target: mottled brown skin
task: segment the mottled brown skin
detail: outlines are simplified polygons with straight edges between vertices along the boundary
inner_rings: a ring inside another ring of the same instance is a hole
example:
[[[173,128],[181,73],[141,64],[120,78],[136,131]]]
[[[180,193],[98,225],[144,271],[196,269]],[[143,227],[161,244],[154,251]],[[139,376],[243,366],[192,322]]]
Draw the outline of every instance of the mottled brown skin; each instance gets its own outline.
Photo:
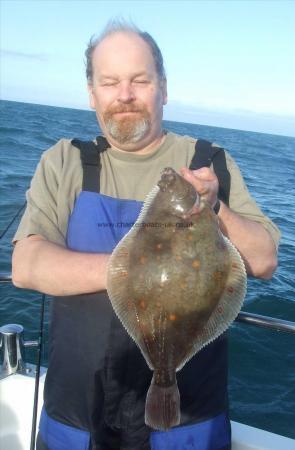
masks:
[[[199,196],[189,183],[171,169],[165,169],[159,184],[160,190],[149,209],[142,226],[138,228],[136,240],[129,250],[128,286],[128,296],[136,312],[138,324],[142,337],[138,343],[146,358],[155,369],[155,383],[163,387],[172,385],[175,381],[175,371],[181,365],[191,351],[193,345],[216,306],[224,290],[228,274],[230,262],[227,247],[219,230],[216,217],[212,210]],[[191,215],[192,206],[199,203],[199,213]]]

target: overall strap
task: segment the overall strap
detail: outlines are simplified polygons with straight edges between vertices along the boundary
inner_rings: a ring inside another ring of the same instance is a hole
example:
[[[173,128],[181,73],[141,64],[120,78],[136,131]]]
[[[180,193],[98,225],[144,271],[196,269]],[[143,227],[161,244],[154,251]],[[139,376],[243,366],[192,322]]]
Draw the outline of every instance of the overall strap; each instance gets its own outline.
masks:
[[[224,202],[227,206],[229,203],[229,198],[231,178],[226,163],[225,152],[223,148],[213,146],[211,142],[202,139],[198,139],[195,146],[195,153],[192,160],[189,168],[193,171],[202,167],[210,167],[212,162],[214,170],[219,182],[219,187],[218,198]]]
[[[98,136],[96,139],[97,144],[91,141],[83,141],[76,139],[71,140],[72,145],[80,149],[80,154],[83,171],[83,178],[82,189],[83,191],[98,192],[100,191],[100,174],[101,168],[100,157],[100,153],[104,152],[109,146],[107,140],[102,136]]]

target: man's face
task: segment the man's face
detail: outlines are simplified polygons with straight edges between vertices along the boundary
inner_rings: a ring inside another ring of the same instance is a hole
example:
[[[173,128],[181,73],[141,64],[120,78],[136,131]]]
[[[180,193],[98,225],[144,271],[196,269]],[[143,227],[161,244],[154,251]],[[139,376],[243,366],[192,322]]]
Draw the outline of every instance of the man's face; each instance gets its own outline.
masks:
[[[153,57],[148,46],[140,37],[133,33],[117,32],[105,38],[95,49],[93,55],[93,82],[88,86],[90,97],[90,105],[96,112],[100,126],[104,134],[111,144],[123,150],[135,151],[145,148],[161,137],[162,129],[162,121],[163,105],[167,102],[166,83],[158,79]]]

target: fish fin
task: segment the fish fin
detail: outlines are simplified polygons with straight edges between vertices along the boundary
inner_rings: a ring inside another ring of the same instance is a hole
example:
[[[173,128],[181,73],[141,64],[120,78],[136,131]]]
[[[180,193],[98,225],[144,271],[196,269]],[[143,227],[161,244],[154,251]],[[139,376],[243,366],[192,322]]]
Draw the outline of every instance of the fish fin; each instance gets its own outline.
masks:
[[[159,386],[155,382],[155,374],[153,378],[147,394],[145,410],[145,423],[150,427],[157,430],[168,430],[172,427],[179,425],[180,421],[180,397],[177,382],[168,387]]]
[[[142,332],[140,329],[138,316],[135,305],[132,298],[128,298],[125,293],[129,293],[128,282],[129,282],[128,271],[130,266],[129,259],[129,250],[132,246],[134,237],[137,233],[154,199],[160,190],[156,184],[147,196],[139,215],[134,225],[117,245],[113,251],[108,264],[107,273],[107,291],[114,310],[128,333],[137,344],[141,341],[140,351],[145,350],[144,356],[150,369],[155,370],[150,360],[147,346],[142,336]]]
[[[119,243],[114,250],[108,263],[107,274],[107,292],[113,308],[128,334],[135,342],[139,346],[148,365],[151,370],[155,369],[149,357],[149,353],[147,345],[142,335],[142,331],[140,327],[139,318],[133,298],[127,295],[130,290],[128,285],[129,281],[128,270],[129,272],[129,247],[133,240],[133,236],[136,232],[136,229],[131,229]]]
[[[195,343],[192,350],[177,368],[177,371],[181,369],[199,350],[214,340],[222,334],[236,318],[242,306],[246,294],[247,280],[247,275],[243,261],[238,251],[230,241],[230,240],[223,236],[229,251],[230,259],[230,269],[223,293],[218,304],[214,310]]]
[[[137,316],[133,301],[128,298],[128,283],[129,257],[128,242],[131,238],[126,235],[123,240],[121,240],[114,250],[109,261],[107,271],[107,292],[115,312],[122,322],[125,328],[127,329],[126,325],[131,329],[127,331],[135,341],[139,337],[139,333]]]
[[[113,251],[110,258],[107,269],[107,291],[111,300],[113,299],[117,299],[122,291],[128,292],[128,275],[124,278],[123,274],[128,273],[129,267],[129,248],[131,248],[133,244],[133,239],[144,220],[149,208],[155,197],[159,191],[159,187],[156,185],[147,196],[140,213],[133,227],[131,228],[117,245]],[[122,298],[117,302],[122,305]],[[115,306],[116,300],[113,306]]]
[[[156,196],[160,190],[160,189],[156,184],[146,197],[144,201],[144,203],[137,219],[136,224],[143,222],[145,217],[147,213],[150,208],[151,204],[153,203]]]

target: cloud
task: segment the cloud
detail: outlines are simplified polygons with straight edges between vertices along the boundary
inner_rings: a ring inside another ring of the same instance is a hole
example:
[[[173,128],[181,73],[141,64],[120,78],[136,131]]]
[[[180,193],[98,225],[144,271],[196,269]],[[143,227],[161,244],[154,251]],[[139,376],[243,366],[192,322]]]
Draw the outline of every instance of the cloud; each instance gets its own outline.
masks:
[[[19,58],[24,59],[32,59],[40,61],[44,61],[48,60],[48,55],[44,54],[30,53],[20,51],[8,50],[3,50],[5,49],[1,50],[1,54],[5,57]]]

